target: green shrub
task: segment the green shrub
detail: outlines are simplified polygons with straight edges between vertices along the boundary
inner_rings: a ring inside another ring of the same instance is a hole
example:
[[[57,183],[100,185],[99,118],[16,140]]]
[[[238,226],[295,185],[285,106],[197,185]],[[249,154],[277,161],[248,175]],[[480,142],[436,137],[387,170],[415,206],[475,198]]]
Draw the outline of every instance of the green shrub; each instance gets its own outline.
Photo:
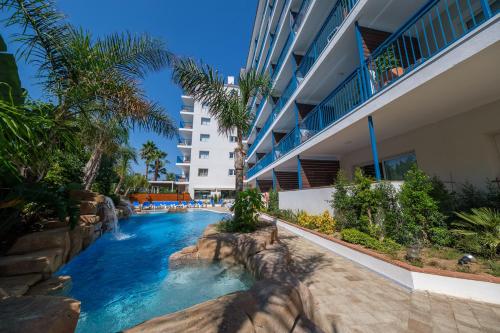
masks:
[[[431,243],[440,246],[448,246],[452,245],[453,241],[452,233],[446,228],[442,227],[434,227],[429,229],[429,236]]]
[[[335,232],[336,228],[335,229],[336,224],[334,219],[327,210],[320,215],[310,215],[303,211],[302,211],[297,214],[297,224],[301,226],[309,229],[316,230],[322,233],[331,235]]]
[[[432,198],[431,194],[433,187],[431,180],[424,172],[413,166],[405,176],[404,183],[399,194],[399,202],[401,206],[402,217],[404,224],[401,241],[407,244],[415,242],[429,242],[429,232],[430,228],[444,225],[444,215],[439,212],[439,208],[437,202]]]
[[[455,213],[461,219],[453,224],[458,228],[453,230],[453,233],[460,238],[459,244],[465,250],[491,258],[495,257],[499,251],[500,243],[500,212],[489,208],[480,208],[476,209],[472,209],[472,213]]]
[[[349,228],[341,230],[341,238],[347,242],[354,244],[358,244],[371,249],[382,252],[391,254],[401,249],[401,245],[400,245],[393,240],[387,238],[382,241],[380,241],[373,237],[356,229]]]
[[[269,191],[269,198],[267,210],[269,213],[274,214],[278,212],[279,210],[279,195],[277,191],[273,189],[274,190]]]
[[[263,209],[263,204],[261,194],[257,189],[248,189],[238,193],[233,208],[234,216],[231,220],[226,220],[220,223],[220,229],[229,232],[250,232],[256,230],[258,223],[258,218],[257,213]]]

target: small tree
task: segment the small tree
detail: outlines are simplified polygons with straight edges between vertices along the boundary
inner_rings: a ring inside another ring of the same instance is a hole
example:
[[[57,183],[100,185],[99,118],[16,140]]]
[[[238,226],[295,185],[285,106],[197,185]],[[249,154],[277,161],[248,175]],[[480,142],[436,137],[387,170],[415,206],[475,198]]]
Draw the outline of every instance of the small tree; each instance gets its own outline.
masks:
[[[225,221],[221,225],[223,230],[231,232],[250,232],[256,230],[258,223],[258,212],[263,209],[263,203],[261,193],[256,189],[248,189],[238,193],[233,208],[234,216],[232,220]]]
[[[405,180],[398,197],[401,208],[404,227],[403,241],[408,244],[414,242],[429,242],[429,232],[430,228],[443,225],[444,216],[440,213],[438,203],[432,198],[431,193],[433,189],[433,185],[431,179],[414,165],[406,174],[404,180]]]
[[[279,195],[278,191],[274,190],[269,191],[269,198],[267,210],[272,214],[279,212]]]
[[[349,188],[350,185],[344,170],[340,170],[337,175],[334,187],[334,191],[332,195],[332,199],[330,202],[334,211],[334,216],[337,223],[337,228],[340,229],[354,227],[357,223],[357,221],[353,202],[351,192]]]

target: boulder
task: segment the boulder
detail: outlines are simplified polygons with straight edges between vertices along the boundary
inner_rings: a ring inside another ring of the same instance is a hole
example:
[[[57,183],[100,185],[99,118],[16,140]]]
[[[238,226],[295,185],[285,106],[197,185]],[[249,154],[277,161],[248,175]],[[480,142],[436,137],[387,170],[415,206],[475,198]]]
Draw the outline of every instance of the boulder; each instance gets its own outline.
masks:
[[[82,249],[84,249],[88,247],[95,239],[95,229],[94,225],[87,225],[81,224],[80,227],[82,234]]]
[[[64,228],[69,226],[69,220],[61,221],[57,219],[53,219],[46,221],[42,222],[43,226],[43,229],[47,230],[51,229],[55,229]]]
[[[199,238],[197,245],[198,250],[197,255],[198,258],[204,260],[224,260],[230,262],[236,262],[235,251],[235,247],[236,239],[233,234],[225,233],[221,233],[216,235],[205,237]]]
[[[50,249],[26,254],[5,256],[0,258],[0,276],[10,276],[37,273],[42,274],[43,278],[47,278],[61,266],[63,262],[63,249]]]
[[[227,333],[231,332],[246,333],[254,332],[252,323],[247,313],[255,312],[255,300],[246,292],[236,292],[216,299],[199,304],[187,309],[171,314],[151,319],[139,325],[124,331],[127,333],[137,333],[141,332],[154,333],[161,333],[165,332],[174,333],[196,333],[200,332],[209,333]]]
[[[74,332],[77,324],[80,312],[80,302],[70,298],[46,296],[25,296],[21,297],[10,297],[0,301],[0,332],[8,333],[29,332],[39,332],[62,333]]]
[[[80,206],[80,214],[83,215],[97,215],[98,209],[98,203],[97,203],[94,201],[81,201]]]
[[[89,224],[95,224],[99,222],[100,220],[99,216],[95,215],[80,215],[80,223]]]
[[[63,261],[65,262],[70,249],[70,237],[68,233],[68,228],[60,228],[27,234],[18,238],[14,244],[9,250],[7,254],[10,255],[21,254],[25,254],[42,250],[54,248],[59,248],[63,250]]]
[[[23,275],[7,277],[0,277],[0,288],[4,290],[5,294],[8,296],[21,296],[25,294],[29,289],[33,285],[38,282],[42,279],[42,274],[26,274],[28,275]]]
[[[64,290],[70,286],[71,282],[71,276],[54,276],[50,278],[31,287],[28,292],[28,295],[55,295],[60,294]]]
[[[70,244],[70,248],[67,261],[68,260],[69,261],[82,251],[83,245],[83,241],[82,230],[80,225],[78,225],[74,228],[69,230]]]

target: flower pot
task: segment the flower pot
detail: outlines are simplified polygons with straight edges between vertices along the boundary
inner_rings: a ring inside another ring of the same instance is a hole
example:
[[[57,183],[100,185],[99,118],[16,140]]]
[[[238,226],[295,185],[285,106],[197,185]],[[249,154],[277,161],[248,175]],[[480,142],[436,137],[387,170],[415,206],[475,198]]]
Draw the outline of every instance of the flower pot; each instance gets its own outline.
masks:
[[[396,67],[388,70],[383,73],[381,79],[382,77],[383,84],[384,86],[391,82],[395,80],[404,74],[404,69],[401,67]]]

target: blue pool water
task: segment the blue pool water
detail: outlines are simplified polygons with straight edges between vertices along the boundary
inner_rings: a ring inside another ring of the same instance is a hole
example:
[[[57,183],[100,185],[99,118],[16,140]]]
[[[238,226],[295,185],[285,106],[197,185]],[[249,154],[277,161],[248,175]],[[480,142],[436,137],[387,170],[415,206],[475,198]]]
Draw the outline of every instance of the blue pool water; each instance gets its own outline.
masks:
[[[64,293],[81,301],[82,305],[77,331],[81,333],[93,332],[116,332],[135,325],[153,317],[177,311],[207,300],[235,291],[248,289],[252,283],[252,278],[240,268],[230,268],[217,264],[199,265],[168,271],[168,256],[186,246],[194,244],[207,225],[219,221],[223,215],[206,211],[194,211],[186,213],[164,213],[135,216],[120,223],[120,238],[110,232],[105,234],[88,248],[57,272],[58,275],[70,275],[72,279],[72,288]]]

